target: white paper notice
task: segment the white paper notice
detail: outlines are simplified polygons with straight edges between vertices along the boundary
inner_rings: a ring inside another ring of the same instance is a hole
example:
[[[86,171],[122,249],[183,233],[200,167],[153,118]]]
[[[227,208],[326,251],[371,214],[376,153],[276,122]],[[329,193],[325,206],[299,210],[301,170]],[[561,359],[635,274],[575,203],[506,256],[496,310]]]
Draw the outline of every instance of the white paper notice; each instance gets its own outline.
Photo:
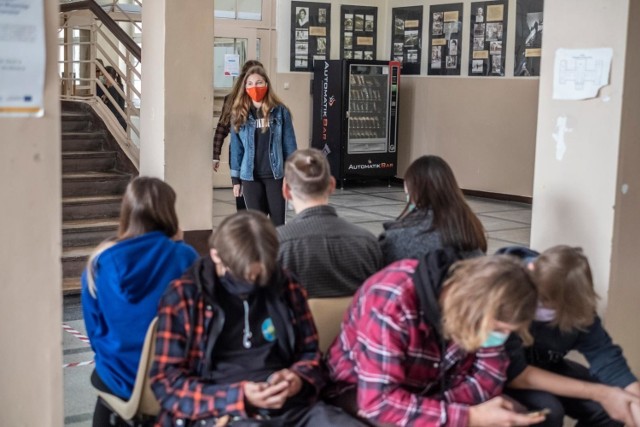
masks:
[[[609,84],[609,78],[613,53],[612,48],[596,48],[592,49],[556,49],[554,68],[553,99],[560,100],[582,100],[596,97],[600,88]]]
[[[235,54],[225,54],[224,59],[224,75],[227,76],[237,77],[240,73],[240,66],[239,62],[240,60],[239,55]]]
[[[43,116],[43,97],[45,73],[45,49],[43,0],[1,0],[0,5],[0,116]]]

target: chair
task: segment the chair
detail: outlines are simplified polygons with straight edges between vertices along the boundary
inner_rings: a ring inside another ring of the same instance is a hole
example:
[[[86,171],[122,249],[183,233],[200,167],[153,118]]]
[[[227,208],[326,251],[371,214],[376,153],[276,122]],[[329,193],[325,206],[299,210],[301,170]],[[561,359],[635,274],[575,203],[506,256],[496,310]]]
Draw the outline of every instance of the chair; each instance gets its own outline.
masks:
[[[160,406],[151,389],[148,375],[151,367],[155,351],[156,324],[159,318],[155,317],[150,324],[146,333],[134,386],[131,396],[128,401],[126,401],[114,395],[102,391],[96,390],[99,397],[121,418],[128,421],[138,417],[148,416],[153,417],[157,416],[160,410]]]
[[[341,323],[345,312],[349,306],[352,300],[352,296],[346,297],[324,298],[313,298],[308,300],[309,307],[315,322],[319,338],[319,348],[322,353],[325,353],[336,337],[340,333],[341,327]]]

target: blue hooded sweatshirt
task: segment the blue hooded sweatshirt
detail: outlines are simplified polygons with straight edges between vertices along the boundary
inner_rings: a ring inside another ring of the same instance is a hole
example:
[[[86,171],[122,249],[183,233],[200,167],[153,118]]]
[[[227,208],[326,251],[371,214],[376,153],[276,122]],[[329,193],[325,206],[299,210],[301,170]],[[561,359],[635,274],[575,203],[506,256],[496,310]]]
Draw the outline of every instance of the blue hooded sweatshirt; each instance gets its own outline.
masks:
[[[156,231],[119,242],[104,251],[95,259],[93,268],[96,286],[96,299],[89,294],[86,269],[82,276],[82,302],[84,318],[88,336],[95,354],[96,371],[100,378],[114,394],[125,399],[129,398],[133,388],[146,331],[151,321],[157,314],[159,300],[170,282],[180,277],[198,257],[196,251],[186,243],[173,241],[162,232]]]

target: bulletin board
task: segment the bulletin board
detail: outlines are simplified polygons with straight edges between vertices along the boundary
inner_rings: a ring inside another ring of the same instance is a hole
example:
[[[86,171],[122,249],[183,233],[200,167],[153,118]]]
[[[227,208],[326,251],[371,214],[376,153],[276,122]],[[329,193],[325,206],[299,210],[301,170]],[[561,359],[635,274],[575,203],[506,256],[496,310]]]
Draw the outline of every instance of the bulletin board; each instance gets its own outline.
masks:
[[[303,2],[293,1],[291,4],[291,32],[290,55],[290,71],[313,71],[313,60],[327,60],[330,56],[330,19],[331,15],[330,11],[331,5],[327,3]]]
[[[516,28],[515,49],[514,76],[539,76],[541,63],[542,49],[543,13],[544,0],[518,0],[516,7]]]
[[[341,34],[340,57],[343,59],[372,60],[376,60],[377,44],[377,17],[378,7],[370,7],[343,5],[341,8]]]
[[[505,76],[505,59],[508,16],[508,0],[484,2],[475,2],[471,4],[469,68],[469,76]]]
[[[428,30],[429,38],[428,55],[429,53],[428,75],[460,75],[461,67],[460,63],[462,43],[462,39],[463,3],[455,3],[457,4],[434,5],[430,7],[429,22]]]
[[[422,31],[423,11],[423,6],[415,6],[411,7],[392,8],[392,21],[391,59],[402,63],[402,74],[407,75],[419,75],[421,70]]]

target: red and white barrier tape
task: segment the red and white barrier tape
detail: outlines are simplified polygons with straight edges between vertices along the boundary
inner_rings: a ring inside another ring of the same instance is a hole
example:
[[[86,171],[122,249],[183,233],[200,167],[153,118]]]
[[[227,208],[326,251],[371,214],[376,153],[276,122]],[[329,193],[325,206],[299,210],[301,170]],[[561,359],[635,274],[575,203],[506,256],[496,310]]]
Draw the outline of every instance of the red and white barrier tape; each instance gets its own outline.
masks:
[[[87,366],[95,363],[94,359],[90,361],[77,362],[73,362],[69,363],[63,365],[63,369],[66,368],[74,367]]]
[[[77,338],[81,341],[88,344],[90,343],[89,338],[78,331],[74,329],[68,325],[63,323],[62,327],[64,330]]]

